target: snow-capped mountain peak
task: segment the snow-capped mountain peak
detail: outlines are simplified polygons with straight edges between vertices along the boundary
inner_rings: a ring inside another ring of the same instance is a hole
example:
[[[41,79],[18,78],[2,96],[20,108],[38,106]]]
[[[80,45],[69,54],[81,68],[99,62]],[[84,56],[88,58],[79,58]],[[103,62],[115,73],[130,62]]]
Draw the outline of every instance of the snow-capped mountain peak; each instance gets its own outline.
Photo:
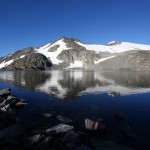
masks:
[[[59,40],[54,43],[50,43],[43,46],[37,49],[36,50],[37,53],[40,53],[44,55],[51,60],[53,64],[58,64],[62,62],[63,61],[61,61],[58,59],[57,58],[58,55],[64,50],[70,49],[66,46],[66,43],[62,40],[64,39],[61,39]]]
[[[122,43],[117,41],[112,41],[110,42],[109,42],[105,45],[110,46],[112,46],[117,45]]]
[[[141,65],[147,64],[150,62],[146,62],[149,57],[150,47],[150,45],[136,44],[135,43],[123,42],[112,41],[108,43],[106,44],[108,45],[92,44],[85,44],[83,43],[79,40],[75,38],[67,38],[63,36],[63,37],[60,38],[54,41],[44,45],[40,47],[31,47],[20,50],[17,51],[0,59],[0,69],[5,68],[22,69],[22,67],[17,64],[19,62],[24,61],[28,58],[29,59],[30,57],[26,57],[29,55],[38,53],[47,57],[47,61],[44,57],[44,61],[46,65],[48,60],[53,65],[54,69],[55,67],[68,69],[71,68],[92,68],[99,65],[99,64],[103,64],[103,62],[111,62],[110,64],[110,68],[112,68],[115,63],[116,63],[115,67],[121,64],[122,64],[121,68],[126,68],[130,64],[130,67],[133,65],[134,68],[139,68],[140,60],[144,60],[145,62]],[[128,58],[129,53],[122,53],[125,52],[129,51],[131,55],[130,57],[133,56],[132,60],[133,59],[137,59],[137,61],[133,61],[131,65],[130,63],[132,59]],[[43,58],[43,57],[39,55],[35,55],[39,58]],[[35,59],[35,63],[38,62],[38,59]],[[126,61],[127,62],[123,63],[122,62],[126,60]],[[140,54],[139,51],[143,51]],[[119,58],[121,57],[127,57],[125,58]],[[28,69],[28,66],[24,67]],[[48,68],[45,65],[44,68]],[[115,60],[117,61],[114,63],[114,59]],[[34,56],[32,55],[32,59]],[[142,59],[145,58],[146,56],[146,59]],[[31,65],[30,68],[32,68]],[[143,65],[142,68],[144,67]]]

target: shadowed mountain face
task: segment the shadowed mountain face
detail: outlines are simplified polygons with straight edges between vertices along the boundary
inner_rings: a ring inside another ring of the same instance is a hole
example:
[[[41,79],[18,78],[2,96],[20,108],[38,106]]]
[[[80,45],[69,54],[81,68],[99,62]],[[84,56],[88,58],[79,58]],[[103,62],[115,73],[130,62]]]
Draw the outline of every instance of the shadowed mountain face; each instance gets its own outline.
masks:
[[[47,70],[51,68],[52,64],[44,55],[37,53],[32,53],[30,54],[29,54],[20,59],[16,59],[9,65],[3,68],[3,69],[14,70]]]
[[[56,70],[58,71],[1,71],[0,76],[0,80],[10,83],[16,86],[17,87],[23,87],[31,91],[41,91],[50,95],[51,96],[57,97],[61,99],[71,99],[77,96],[79,96],[83,94],[93,93],[98,94],[102,93],[106,93],[112,96],[120,96],[133,94],[150,92],[150,72],[128,71],[106,72],[92,71],[74,70],[66,71],[60,70]]]
[[[51,68],[56,69],[60,69],[81,68],[95,70],[99,69],[104,70],[120,70],[124,69],[129,70],[127,69],[134,70],[150,70],[150,45],[146,45],[124,42],[110,42],[106,45],[92,44],[91,45],[82,43],[80,40],[73,38],[69,38],[63,37],[59,39],[52,42],[39,47],[31,47],[22,49],[15,52],[4,57],[0,58],[0,69],[17,70],[15,69],[26,70],[32,69],[37,70],[47,70]]]

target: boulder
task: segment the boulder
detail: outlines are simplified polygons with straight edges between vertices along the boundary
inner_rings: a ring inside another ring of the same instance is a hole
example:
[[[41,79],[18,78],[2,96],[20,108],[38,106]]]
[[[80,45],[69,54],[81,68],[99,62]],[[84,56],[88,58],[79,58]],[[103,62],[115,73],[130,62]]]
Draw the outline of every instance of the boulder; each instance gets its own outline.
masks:
[[[50,142],[52,138],[50,136],[45,138],[32,148],[35,150],[47,150],[50,144]]]
[[[79,135],[77,135],[79,134],[73,131],[68,131],[62,139],[62,142],[67,143],[65,144],[70,143],[77,143],[75,144],[80,143],[81,140]]]
[[[45,137],[43,136],[45,135],[36,134],[38,135],[34,135],[29,137],[25,137],[24,140],[24,146],[26,147],[30,147],[34,144],[38,142]]]
[[[10,95],[8,94],[10,94],[10,90],[12,89],[9,88],[4,89],[0,90],[0,96]]]
[[[50,128],[46,129],[46,132],[48,135],[61,133],[69,131],[73,129],[74,127],[69,125],[63,124],[62,123],[60,124]]]
[[[104,133],[106,131],[106,127],[104,123],[96,121],[94,121],[88,118],[86,118],[85,121],[85,128],[90,131],[96,131],[100,133]]]

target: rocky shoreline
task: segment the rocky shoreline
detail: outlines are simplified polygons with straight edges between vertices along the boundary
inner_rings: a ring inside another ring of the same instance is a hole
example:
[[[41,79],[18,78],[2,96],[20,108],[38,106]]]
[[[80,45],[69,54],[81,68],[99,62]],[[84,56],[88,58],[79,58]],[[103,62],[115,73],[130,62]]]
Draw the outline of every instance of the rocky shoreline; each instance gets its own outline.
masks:
[[[102,138],[105,136],[107,130],[102,118],[98,119],[99,120],[94,121],[88,118],[85,119],[85,126],[83,131],[79,131],[75,129],[73,125],[70,125],[71,120],[69,118],[62,116],[57,116],[57,119],[63,122],[55,126],[52,126],[40,128],[32,128],[28,129],[19,123],[19,119],[17,116],[17,110],[22,108],[28,104],[28,102],[22,99],[15,96],[11,96],[10,94],[11,88],[5,89],[0,90],[0,149],[3,150],[31,150],[29,149],[36,150],[50,150],[48,149],[55,150],[133,150],[125,146],[117,144],[114,140],[106,140]],[[129,126],[124,127],[120,130],[124,135],[133,140],[136,138]],[[114,113],[114,117],[119,121],[123,120],[125,116],[119,113]],[[50,118],[53,115],[49,114],[40,114],[44,117]],[[101,137],[100,139],[96,137]]]

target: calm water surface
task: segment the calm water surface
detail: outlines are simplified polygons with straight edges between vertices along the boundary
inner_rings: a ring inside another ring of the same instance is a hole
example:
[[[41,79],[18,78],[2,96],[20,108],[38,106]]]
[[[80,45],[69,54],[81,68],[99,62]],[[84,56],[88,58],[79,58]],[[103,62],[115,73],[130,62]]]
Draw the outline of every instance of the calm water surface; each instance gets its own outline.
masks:
[[[122,143],[130,146],[136,149],[149,150],[150,148],[150,79],[150,72],[128,71],[105,72],[95,71],[69,70],[58,70],[56,71],[0,71],[0,89],[10,87],[12,88],[12,94],[27,100],[29,100],[29,104],[23,109],[19,111],[19,114],[21,122],[26,125],[42,125],[49,124],[54,125],[58,123],[54,118],[50,119],[43,118],[38,114],[43,113],[51,113],[55,115],[62,115],[71,118],[76,128],[84,127],[84,118],[98,119],[102,116],[107,127],[107,132],[111,140],[114,140],[118,143]],[[125,138],[119,131],[121,127],[126,126],[124,125],[128,125],[131,127],[137,138],[137,141],[131,141]],[[113,112],[122,112],[126,117],[124,121],[118,122],[113,118]]]

